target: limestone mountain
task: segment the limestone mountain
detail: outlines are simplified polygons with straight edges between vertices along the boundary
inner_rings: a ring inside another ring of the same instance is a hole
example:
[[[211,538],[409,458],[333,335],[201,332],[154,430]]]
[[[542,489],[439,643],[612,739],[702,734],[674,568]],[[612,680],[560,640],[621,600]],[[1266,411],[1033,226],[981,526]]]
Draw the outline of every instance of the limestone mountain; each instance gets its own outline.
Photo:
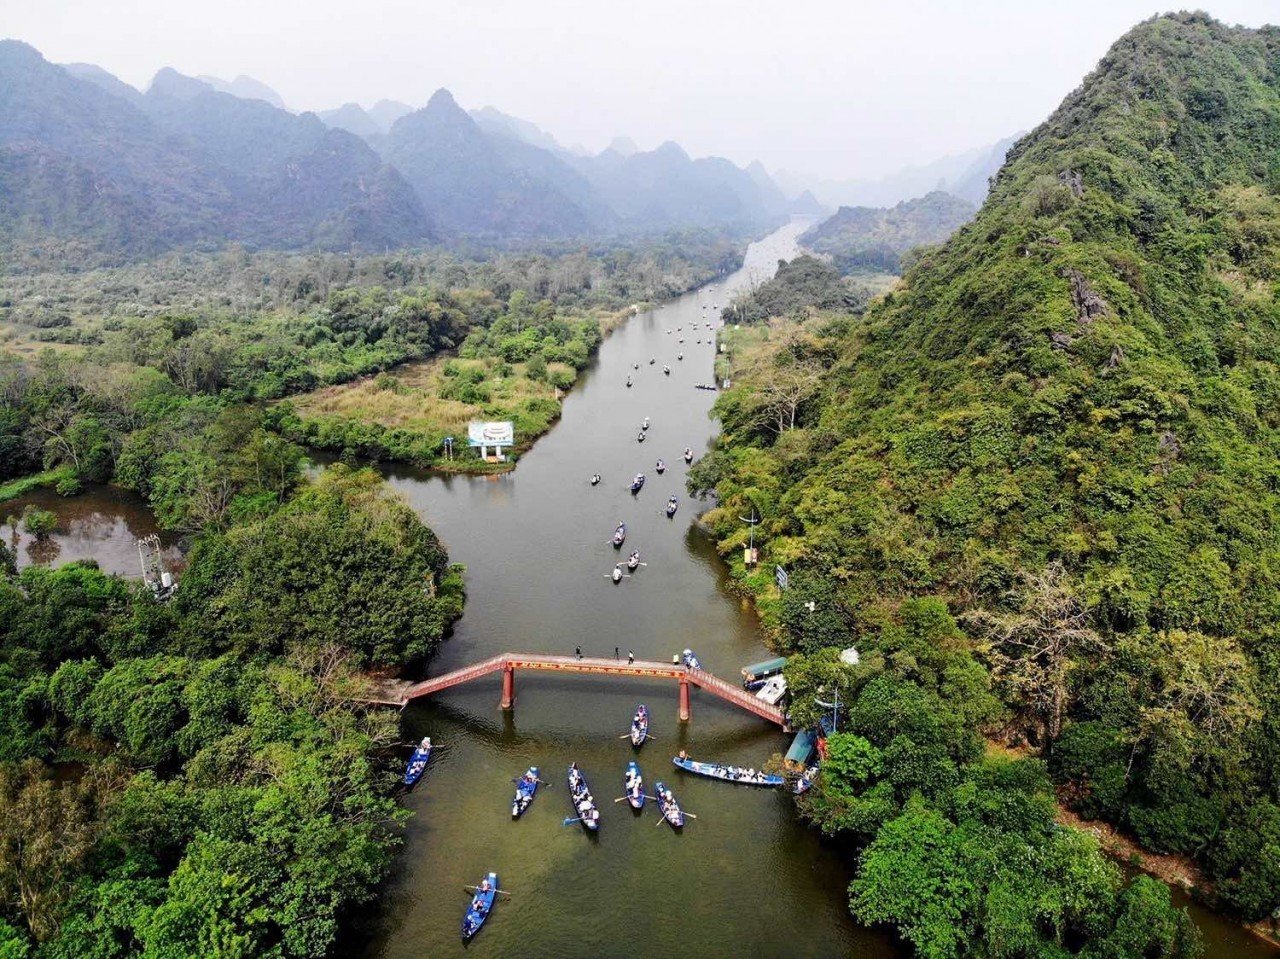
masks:
[[[333,110],[320,111],[317,115],[327,126],[346,131],[366,139],[387,132],[372,116],[357,103],[349,102]]]
[[[109,256],[143,255],[182,245],[219,245],[231,240],[252,246],[350,248],[412,245],[430,239],[431,227],[410,187],[356,136],[326,129],[314,115],[295,116],[257,99],[248,100],[217,92],[203,81],[164,69],[144,96],[103,71],[56,67],[25,43],[0,41],[0,236],[8,245],[63,244]]]
[[[444,89],[433,94],[426,106],[397,120],[382,144],[383,154],[411,183],[433,217],[451,233],[490,238],[581,235],[595,228],[589,213],[515,154],[527,157],[527,151],[503,150]]]
[[[914,247],[942,242],[975,214],[976,207],[967,201],[942,191],[933,191],[922,197],[904,201],[891,208],[842,207],[832,216],[804,233],[799,241],[811,250],[830,256],[841,271],[867,270],[898,273],[901,255]]]
[[[1222,904],[1253,920],[1270,914],[1280,900],[1280,857],[1270,839],[1280,826],[1280,691],[1275,569],[1280,568],[1280,375],[1280,27],[1232,28],[1197,13],[1154,17],[1123,36],[1047,120],[1013,145],[980,212],[941,246],[927,251],[896,288],[861,316],[823,317],[760,374],[742,376],[716,407],[725,425],[724,447],[698,466],[721,493],[722,517],[710,517],[730,553],[750,503],[762,511],[755,542],[787,558],[792,584],[812,574],[825,609],[846,617],[854,635],[871,635],[908,596],[942,596],[983,640],[1021,734],[1040,742],[1065,795],[1089,817],[1117,821],[1148,848],[1193,856],[1203,866]],[[826,372],[781,440],[759,417],[776,380],[801,362]],[[804,642],[807,615],[788,593],[774,608]]]

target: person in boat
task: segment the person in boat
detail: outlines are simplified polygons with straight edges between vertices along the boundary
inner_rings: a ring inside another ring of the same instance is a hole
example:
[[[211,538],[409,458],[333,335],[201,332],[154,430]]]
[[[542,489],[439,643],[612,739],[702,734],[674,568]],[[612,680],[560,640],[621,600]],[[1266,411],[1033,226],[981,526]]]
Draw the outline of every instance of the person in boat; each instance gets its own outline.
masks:
[[[688,760],[687,752],[682,749],[679,753],[679,758],[682,760]]]

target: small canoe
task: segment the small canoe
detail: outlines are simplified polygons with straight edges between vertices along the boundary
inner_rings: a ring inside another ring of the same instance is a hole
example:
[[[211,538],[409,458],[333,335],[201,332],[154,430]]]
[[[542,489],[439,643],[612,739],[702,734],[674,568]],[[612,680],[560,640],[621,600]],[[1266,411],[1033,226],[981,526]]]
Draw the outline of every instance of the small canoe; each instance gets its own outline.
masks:
[[[663,371],[664,375],[670,375],[670,370],[669,366],[664,365]]]
[[[612,580],[615,584],[620,582],[624,575],[620,564],[616,564],[612,571],[611,576]]]
[[[512,808],[512,818],[518,818],[522,815],[532,802],[538,787],[538,767],[530,767],[524,775],[516,781],[516,788]]]
[[[815,764],[807,767],[801,777],[795,783],[793,788],[795,795],[802,795],[810,789],[819,771],[819,765]]]
[[[745,768],[729,765],[700,762],[686,758],[674,757],[673,764],[679,768],[692,773],[724,781],[748,785],[771,787],[783,786],[786,780],[781,776],[767,774],[753,768]]]
[[[685,816],[672,792],[667,788],[663,782],[659,781],[655,784],[658,804],[665,820],[675,829],[680,829],[684,824]]]
[[[684,450],[683,456],[686,463],[691,463],[694,457],[692,450],[689,447]]]
[[[627,532],[627,528],[625,524],[620,522],[615,529],[612,539],[612,543],[615,548],[620,548],[625,540]]]
[[[634,809],[639,810],[643,809],[646,799],[644,792],[643,780],[640,768],[636,762],[632,761],[628,763],[627,771],[624,781],[624,793],[630,806]]]
[[[660,476],[664,473],[666,469],[666,465],[664,461],[660,459],[656,462],[655,470]]]
[[[633,571],[640,565],[640,552],[637,550],[630,555],[627,561],[627,568]]]
[[[490,872],[477,888],[462,922],[461,935],[464,942],[469,940],[476,935],[491,913],[498,889],[498,878],[496,873]]]
[[[701,669],[701,663],[697,656],[689,649],[685,649],[682,654],[682,661],[685,666],[690,669]]]
[[[671,496],[666,504],[665,511],[667,517],[670,518],[674,516],[678,508],[678,500],[675,496]]]
[[[598,474],[594,474],[590,481],[592,486],[598,485],[601,481],[601,476]]]
[[[629,375],[626,381],[626,387],[629,388],[632,386],[632,381],[630,376]]]
[[[649,716],[646,704],[639,704],[631,725],[630,734],[632,745],[638,748],[647,740],[649,725]]]
[[[432,747],[430,737],[424,737],[412,754],[405,771],[403,781],[406,786],[412,786],[418,782],[422,776],[428,763]]]
[[[639,473],[634,477],[629,489],[633,493],[638,493],[645,483],[645,477],[643,473]],[[640,437],[644,437],[642,433]]]
[[[637,443],[643,443],[645,440],[645,433],[643,430],[638,433],[637,438]]]
[[[585,777],[575,763],[568,766],[568,781],[570,797],[575,811],[575,818],[580,819],[584,827],[590,831],[596,831],[599,827],[599,812]]]

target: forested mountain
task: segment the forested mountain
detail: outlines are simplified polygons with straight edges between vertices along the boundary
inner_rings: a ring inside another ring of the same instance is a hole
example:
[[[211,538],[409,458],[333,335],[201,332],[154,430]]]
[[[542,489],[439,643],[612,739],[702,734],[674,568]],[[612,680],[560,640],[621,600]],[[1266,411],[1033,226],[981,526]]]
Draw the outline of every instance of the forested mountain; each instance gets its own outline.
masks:
[[[144,96],[96,70],[88,81],[48,62],[25,43],[0,42],[0,236],[11,243],[61,242],[109,255],[141,255],[184,244],[219,244],[232,240],[256,246],[384,247],[422,243],[432,235],[429,224],[409,186],[357,137],[327,129],[313,115],[295,116],[263,102],[218,93],[203,82],[165,69]]]
[[[1166,920],[1146,922],[1163,943],[1124,946],[1033,891],[1049,874],[1060,905],[1082,888],[1048,849],[1040,827],[1015,826],[978,799],[993,773],[977,732],[1029,748],[1041,759],[1014,764],[1028,794],[1047,804],[1046,768],[1065,803],[1127,829],[1148,849],[1194,856],[1212,885],[1201,891],[1250,920],[1270,915],[1280,902],[1280,589],[1280,422],[1276,400],[1280,374],[1280,28],[1228,28],[1199,13],[1148,20],[1123,37],[1049,119],[1015,145],[977,217],[908,271],[904,284],[860,316],[829,314],[743,346],[733,388],[718,401],[724,442],[697,467],[691,486],[718,488],[721,503],[707,517],[731,557],[740,545],[740,516],[757,509],[769,574],[747,575],[782,643],[803,653],[788,670],[799,703],[820,683],[840,682],[851,715],[810,811],[817,821],[864,844],[851,904],[862,919],[892,923],[926,955],[1076,955],[1082,934],[1092,955],[1181,955]],[[1011,928],[1055,944],[999,951]],[[840,668],[834,651],[853,642],[863,651],[862,667]],[[792,589],[779,595],[772,587],[772,563],[787,565]],[[981,704],[988,675],[1001,704]]]
[[[834,215],[805,232],[800,239],[802,246],[827,255],[844,271],[865,270],[899,273],[901,255],[913,247],[942,242],[973,216],[976,208],[967,201],[942,191],[933,191],[924,196],[902,202],[889,209],[862,207],[841,207]]]

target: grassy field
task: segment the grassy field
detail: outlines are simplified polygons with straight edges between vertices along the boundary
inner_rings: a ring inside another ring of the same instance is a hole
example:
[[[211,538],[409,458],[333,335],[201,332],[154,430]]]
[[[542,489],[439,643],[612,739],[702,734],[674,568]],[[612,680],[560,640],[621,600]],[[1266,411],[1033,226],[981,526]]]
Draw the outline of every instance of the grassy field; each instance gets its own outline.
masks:
[[[559,375],[573,377],[574,369],[559,363],[548,364],[546,376],[530,377],[526,363],[509,364],[495,358],[467,359],[440,356],[399,366],[393,371],[296,396],[280,407],[286,412],[282,425],[297,438],[312,445],[338,451],[349,450],[360,455],[401,460],[447,469],[480,470],[491,468],[465,447],[468,422],[475,420],[512,420],[515,424],[517,457],[559,418],[561,392],[548,381]],[[451,465],[438,459],[444,436],[456,437],[455,458]]]

